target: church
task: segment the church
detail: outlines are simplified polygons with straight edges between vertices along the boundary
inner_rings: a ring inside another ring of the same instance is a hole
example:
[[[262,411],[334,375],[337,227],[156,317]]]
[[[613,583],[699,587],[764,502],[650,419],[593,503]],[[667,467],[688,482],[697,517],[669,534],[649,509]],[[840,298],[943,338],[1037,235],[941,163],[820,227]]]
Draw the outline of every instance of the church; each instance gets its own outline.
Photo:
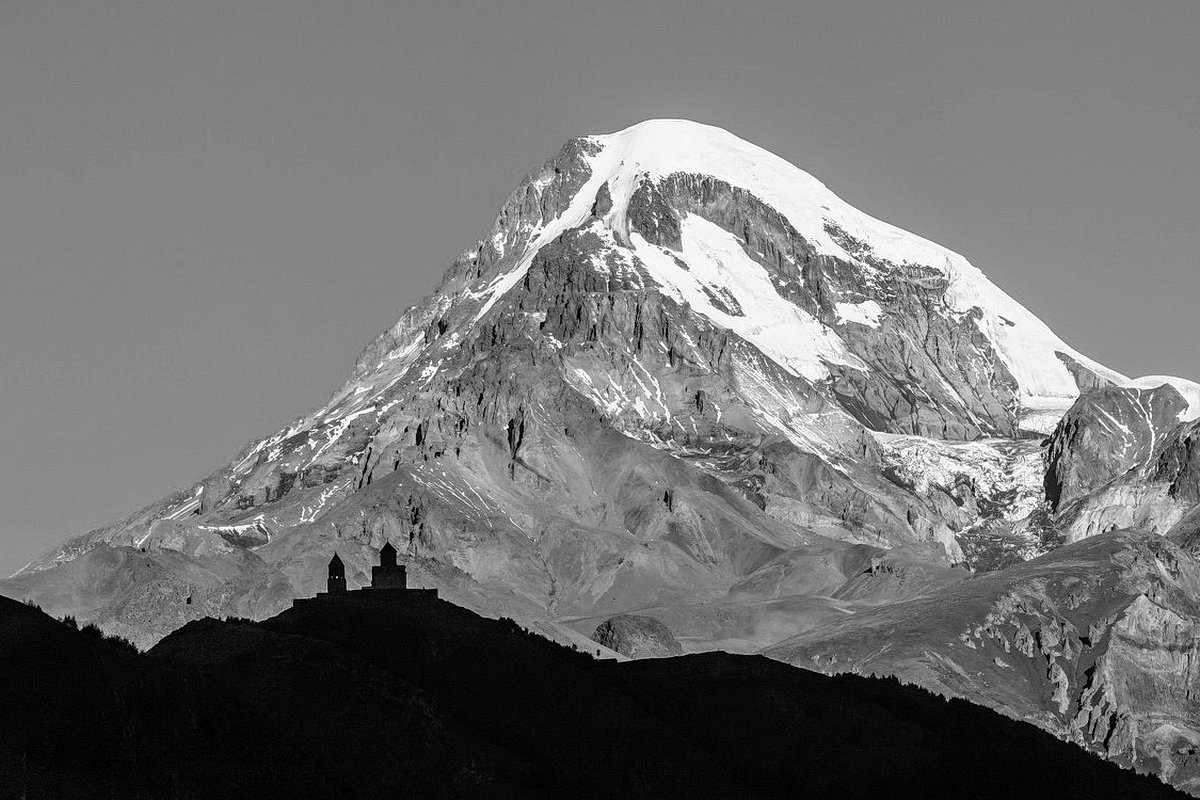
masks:
[[[345,571],[345,564],[336,552],[328,563],[327,591],[318,593],[317,598],[332,598],[346,595],[387,597],[394,597],[404,593],[419,593],[437,597],[437,589],[412,588],[408,587],[406,566],[397,562],[398,552],[390,542],[385,542],[378,555],[379,561],[378,565],[372,567],[370,585],[356,590],[348,589]]]

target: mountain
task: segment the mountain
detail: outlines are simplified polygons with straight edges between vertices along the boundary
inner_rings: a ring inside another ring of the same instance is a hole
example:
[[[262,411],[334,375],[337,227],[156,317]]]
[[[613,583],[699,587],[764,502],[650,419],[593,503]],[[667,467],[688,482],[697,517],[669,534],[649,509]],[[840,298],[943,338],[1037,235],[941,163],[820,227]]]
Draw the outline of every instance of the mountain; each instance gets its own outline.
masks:
[[[808,630],[763,651],[771,657],[832,673],[890,674],[950,696],[963,696],[1033,723],[1122,763],[1149,770],[1193,794],[1200,794],[1200,707],[1193,695],[1200,661],[1200,482],[1195,445],[1200,423],[1186,415],[1187,400],[1172,386],[1149,389],[1109,387],[1082,395],[1046,441],[1045,505],[1019,525],[1044,529],[1065,544],[1040,557],[935,589],[918,598],[866,610]]]
[[[795,797],[797,792],[853,798],[892,796],[1018,798],[1040,793],[1172,797],[1180,795],[1151,777],[1133,775],[1028,726],[961,701],[946,701],[896,681],[820,675],[763,658],[715,653],[624,663],[601,661],[523,631],[510,620],[487,620],[431,597],[404,592],[340,597],[302,604],[264,622],[194,620],[144,654],[134,654],[52,619],[36,609],[0,598],[0,682],[14,691],[0,717],[0,797],[378,798],[395,796],[460,798],[609,797],[616,796],[750,798]]]
[[[251,444],[220,471],[109,526],[75,537],[0,584],[0,592],[85,618],[147,647],[187,622],[207,616],[269,617],[320,588],[329,556],[339,552],[352,585],[364,583],[376,548],[395,543],[416,583],[438,587],[444,597],[488,616],[508,616],[563,643],[583,643],[605,620],[632,612],[663,623],[688,651],[792,646],[936,598],[972,597],[944,627],[960,632],[991,599],[987,573],[1017,576],[1064,545],[1125,527],[1167,534],[1200,500],[1190,456],[1200,385],[1167,376],[1131,380],[1078,353],[959,254],[857,211],[803,170],[720,129],[678,120],[650,120],[616,134],[575,138],[519,184],[484,237],[453,260],[439,288],[366,345],[346,383],[320,409]],[[941,688],[1029,717],[1032,709],[990,697],[979,677]],[[1116,572],[1102,558],[1066,562],[1081,581]],[[1092,605],[1102,626],[1137,596],[1127,591]],[[1059,701],[1030,687],[1030,702],[1048,714]],[[1188,732],[1200,731],[1200,717],[1188,708],[1176,717]],[[1192,551],[1181,543],[1172,556],[1189,565]],[[1065,736],[1065,728],[1044,714],[1041,723]],[[1169,606],[1191,624],[1189,604]]]
[[[1200,673],[1200,568],[1193,557],[1167,538],[1153,533],[1103,533],[1003,571],[987,573],[911,601],[873,609],[808,631],[765,650],[767,655],[793,664],[835,673],[889,674],[949,696],[967,697],[1032,723],[1124,764],[1151,771],[1193,794],[1200,788],[1200,706],[1192,695]]]

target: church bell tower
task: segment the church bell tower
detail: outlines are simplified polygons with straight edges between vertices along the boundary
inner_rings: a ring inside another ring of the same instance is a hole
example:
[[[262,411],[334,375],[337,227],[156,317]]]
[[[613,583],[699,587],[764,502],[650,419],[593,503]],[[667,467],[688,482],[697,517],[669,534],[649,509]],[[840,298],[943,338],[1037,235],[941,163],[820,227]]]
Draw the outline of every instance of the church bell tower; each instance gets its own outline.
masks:
[[[335,553],[329,563],[328,570],[327,590],[329,594],[339,594],[347,592],[344,564],[338,555]]]
[[[387,542],[379,551],[380,564],[372,569],[371,589],[407,589],[406,567],[397,563],[397,551],[391,543]]]

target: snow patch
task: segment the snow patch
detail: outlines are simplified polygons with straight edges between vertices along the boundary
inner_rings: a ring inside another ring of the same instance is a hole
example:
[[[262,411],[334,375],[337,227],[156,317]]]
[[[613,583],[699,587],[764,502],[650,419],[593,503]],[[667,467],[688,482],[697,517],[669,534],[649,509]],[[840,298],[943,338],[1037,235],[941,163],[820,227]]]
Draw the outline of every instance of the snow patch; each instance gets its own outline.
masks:
[[[682,261],[671,251],[652,245],[636,233],[630,234],[633,249],[652,277],[677,301],[687,303],[696,311],[720,327],[733,331],[792,374],[815,381],[829,377],[828,362],[865,370],[867,365],[851,353],[837,334],[810,314],[779,295],[766,269],[749,257],[737,237],[708,220],[689,214],[682,222]],[[732,314],[724,304],[717,306],[713,296],[726,296],[734,299],[742,314]]]
[[[846,303],[837,303],[834,308],[839,323],[855,323],[878,329],[880,324],[879,320],[882,315],[882,309],[876,301],[868,300],[863,302],[854,304]]]
[[[1145,389],[1152,389],[1165,384],[1169,384],[1179,392],[1189,404],[1187,409],[1180,413],[1179,420],[1185,422],[1192,421],[1200,417],[1200,383],[1185,379],[1172,376],[1153,375],[1137,378],[1129,381],[1127,385],[1134,388]]]

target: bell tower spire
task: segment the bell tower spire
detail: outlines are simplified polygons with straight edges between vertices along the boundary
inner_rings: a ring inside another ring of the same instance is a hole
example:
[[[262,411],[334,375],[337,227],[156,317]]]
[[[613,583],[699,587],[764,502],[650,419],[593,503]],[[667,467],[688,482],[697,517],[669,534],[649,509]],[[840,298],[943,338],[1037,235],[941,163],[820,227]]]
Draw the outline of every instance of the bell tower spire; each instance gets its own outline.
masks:
[[[344,564],[337,553],[335,553],[329,563],[328,568],[327,590],[329,594],[339,594],[347,592]]]

